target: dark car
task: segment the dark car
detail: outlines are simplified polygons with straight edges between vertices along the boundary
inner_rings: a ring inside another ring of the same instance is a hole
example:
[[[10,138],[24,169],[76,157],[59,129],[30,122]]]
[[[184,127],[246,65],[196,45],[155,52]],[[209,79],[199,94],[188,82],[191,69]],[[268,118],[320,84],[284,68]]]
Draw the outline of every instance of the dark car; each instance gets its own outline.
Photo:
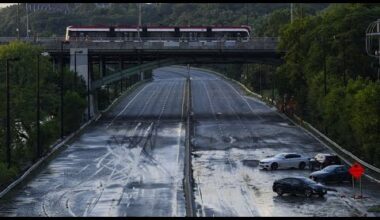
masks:
[[[343,165],[330,165],[321,170],[311,173],[309,177],[315,181],[318,182],[337,182],[350,181],[352,177],[351,176],[349,172],[347,167]]]
[[[341,164],[341,160],[340,159],[337,155],[332,154],[318,153],[314,158],[310,159],[309,164],[310,170],[322,169],[330,165],[339,165]]]
[[[281,196],[286,193],[289,193],[294,195],[298,194],[302,194],[306,196],[306,197],[310,197],[315,194],[320,196],[321,197],[322,197],[326,194],[328,189],[323,185],[316,182],[310,179],[303,177],[289,177],[291,178],[286,178],[278,180],[275,181],[272,188],[274,192],[275,192],[280,196]]]

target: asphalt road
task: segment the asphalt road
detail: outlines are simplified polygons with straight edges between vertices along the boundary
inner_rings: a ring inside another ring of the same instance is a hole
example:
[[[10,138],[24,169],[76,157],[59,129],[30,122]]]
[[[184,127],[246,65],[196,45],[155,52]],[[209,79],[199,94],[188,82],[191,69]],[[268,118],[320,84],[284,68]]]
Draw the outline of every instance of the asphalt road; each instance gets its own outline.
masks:
[[[28,182],[0,200],[0,216],[185,216],[185,201],[183,188],[184,168],[183,160],[184,156],[185,127],[183,121],[183,105],[185,78],[177,74],[157,71],[154,81],[141,86],[131,94],[125,97],[104,117],[94,124]]]
[[[129,95],[125,97],[103,117],[89,128],[35,175],[22,185],[0,200],[0,216],[186,216],[186,207],[183,182],[184,175],[185,139],[185,113],[184,104],[186,68],[165,67],[154,71],[154,81],[141,86]],[[309,171],[291,170],[263,171],[258,169],[258,160],[282,152],[298,152],[310,157],[320,152],[330,152],[323,145],[299,128],[293,125],[259,100],[244,96],[240,88],[212,74],[202,71],[191,69],[192,104],[194,115],[194,135],[191,140],[195,206],[197,216],[364,216],[368,207],[380,203],[380,186],[367,181],[363,182],[364,194],[367,198],[362,201],[351,198],[352,190],[350,183],[333,186],[338,192],[330,192],[323,198],[311,198],[286,196],[278,197],[272,190],[273,181],[282,177],[295,176],[308,176]]]
[[[195,185],[194,190],[198,216],[365,216],[373,215],[367,212],[368,207],[380,203],[380,185],[363,179],[363,193],[366,198],[362,200],[356,200],[351,197],[353,193],[350,183],[328,186],[335,188],[337,192],[329,191],[325,198],[306,198],[302,196],[288,196],[280,197],[272,191],[273,180],[293,176],[308,176],[311,172],[307,170],[288,170],[264,171],[258,168],[258,161],[268,156],[284,152],[295,152],[311,157],[318,153],[330,152],[326,147],[305,132],[259,100],[244,96],[244,92],[239,88],[214,75],[199,71],[192,71],[192,84],[194,123],[195,134],[192,140],[193,150],[192,168]],[[357,193],[359,193],[357,182]]]

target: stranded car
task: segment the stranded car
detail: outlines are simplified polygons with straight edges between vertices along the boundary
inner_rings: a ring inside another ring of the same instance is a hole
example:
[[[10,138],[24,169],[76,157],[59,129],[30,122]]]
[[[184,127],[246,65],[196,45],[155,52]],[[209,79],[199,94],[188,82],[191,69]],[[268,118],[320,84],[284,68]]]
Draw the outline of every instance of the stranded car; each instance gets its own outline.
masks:
[[[266,158],[259,161],[259,167],[260,167],[264,169],[268,169],[275,170],[279,168],[297,168],[301,169],[301,170],[305,168],[305,166],[309,164],[309,160],[310,158],[294,153],[281,153],[272,157]]]
[[[312,179],[317,182],[338,182],[349,181],[351,180],[351,176],[349,172],[347,167],[343,165],[330,165],[319,171],[314,172],[309,175],[310,179]]]
[[[340,158],[336,155],[323,153],[318,153],[314,158],[310,159],[310,170],[322,169],[330,165],[340,165],[341,163],[341,162]]]
[[[273,192],[275,192],[280,196],[281,196],[286,193],[289,193],[293,195],[299,194],[303,194],[307,197],[311,197],[313,195],[318,195],[322,198],[327,192],[328,188],[327,188],[323,185],[307,178],[303,177],[289,177],[291,178],[286,178],[274,181],[273,186],[272,185]]]

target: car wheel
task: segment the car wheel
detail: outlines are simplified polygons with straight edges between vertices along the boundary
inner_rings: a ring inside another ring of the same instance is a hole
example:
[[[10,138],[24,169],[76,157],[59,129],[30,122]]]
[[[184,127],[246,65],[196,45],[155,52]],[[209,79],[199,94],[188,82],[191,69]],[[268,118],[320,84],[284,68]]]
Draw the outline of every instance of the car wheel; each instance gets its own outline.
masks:
[[[306,189],[305,192],[305,196],[309,198],[310,197],[312,196],[312,191],[310,189]]]
[[[314,171],[315,167],[314,169],[314,165],[310,165],[310,171]]]
[[[320,198],[324,197],[325,193],[319,193],[319,195],[318,193],[319,197],[322,197]]]
[[[277,187],[275,191],[276,191],[276,193],[280,196],[282,196],[284,192],[283,191],[280,187]]]
[[[278,168],[278,164],[277,163],[273,163],[272,165],[271,163],[271,170],[276,170]]]
[[[299,169],[302,170],[305,168],[306,164],[305,162],[301,162],[299,165]]]

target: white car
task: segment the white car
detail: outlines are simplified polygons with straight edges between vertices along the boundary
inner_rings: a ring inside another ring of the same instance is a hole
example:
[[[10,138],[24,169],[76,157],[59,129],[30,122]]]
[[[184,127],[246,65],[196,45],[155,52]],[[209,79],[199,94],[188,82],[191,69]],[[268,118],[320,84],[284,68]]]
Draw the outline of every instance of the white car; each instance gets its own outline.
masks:
[[[306,157],[299,154],[293,153],[281,153],[271,157],[267,158],[259,161],[259,167],[264,169],[268,169],[275,170],[279,168],[295,168],[304,169],[306,165],[309,165],[309,157]]]

